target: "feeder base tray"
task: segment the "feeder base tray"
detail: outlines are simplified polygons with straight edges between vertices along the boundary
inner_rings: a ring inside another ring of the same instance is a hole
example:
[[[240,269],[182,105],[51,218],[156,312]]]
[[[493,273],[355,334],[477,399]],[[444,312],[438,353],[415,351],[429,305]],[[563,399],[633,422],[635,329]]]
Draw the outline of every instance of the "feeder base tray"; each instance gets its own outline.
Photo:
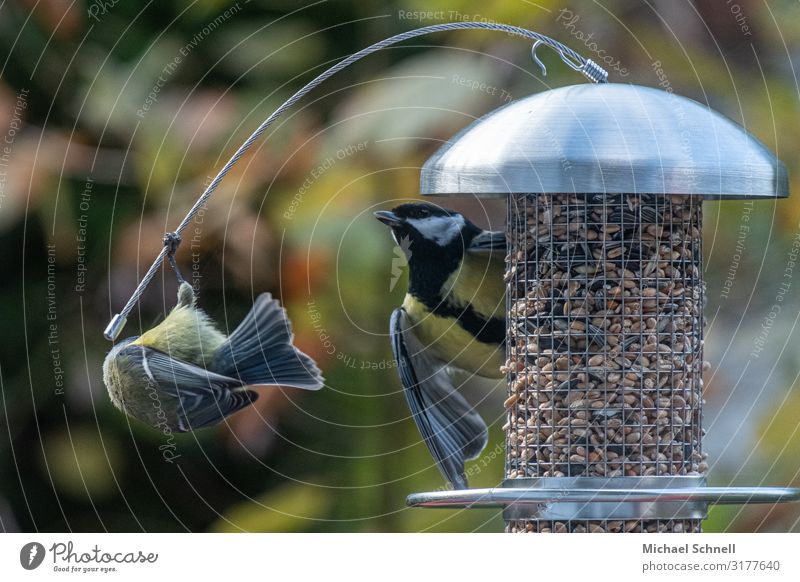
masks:
[[[604,478],[577,477],[528,478],[506,480],[497,488],[438,491],[412,494],[407,497],[407,505],[415,507],[440,508],[502,508],[506,521],[532,519],[542,520],[701,519],[706,517],[709,504],[769,504],[800,501],[800,489],[784,487],[708,487],[704,476],[652,476]]]

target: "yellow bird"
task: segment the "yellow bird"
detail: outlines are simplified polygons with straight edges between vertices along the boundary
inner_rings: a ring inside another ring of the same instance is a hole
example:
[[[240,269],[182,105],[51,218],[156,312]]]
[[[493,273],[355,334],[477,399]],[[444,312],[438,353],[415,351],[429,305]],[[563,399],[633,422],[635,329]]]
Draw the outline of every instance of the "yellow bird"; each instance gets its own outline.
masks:
[[[122,411],[158,429],[182,432],[215,425],[256,400],[259,395],[248,387],[262,385],[285,386],[317,391],[325,384],[320,371],[312,359],[294,346],[291,325],[284,309],[268,293],[260,294],[250,312],[230,336],[225,336],[204,311],[196,305],[196,297],[190,284],[183,282],[179,288],[177,305],[160,324],[139,336],[124,339],[109,352],[103,366],[104,381],[113,404]]]

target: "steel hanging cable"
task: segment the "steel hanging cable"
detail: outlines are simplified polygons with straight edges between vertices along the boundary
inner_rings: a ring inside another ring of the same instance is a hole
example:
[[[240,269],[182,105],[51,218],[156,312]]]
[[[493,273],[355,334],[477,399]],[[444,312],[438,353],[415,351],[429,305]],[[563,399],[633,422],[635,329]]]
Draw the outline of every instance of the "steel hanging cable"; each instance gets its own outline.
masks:
[[[394,44],[426,34],[461,29],[483,29],[503,32],[525,38],[533,39],[532,56],[534,60],[542,69],[542,73],[546,75],[546,69],[535,53],[540,45],[548,46],[557,52],[561,58],[568,66],[581,73],[594,83],[603,83],[607,81],[607,72],[593,61],[583,57],[568,47],[549,37],[521,27],[496,23],[472,22],[455,22],[428,26],[401,33],[375,43],[345,58],[320,74],[295,93],[262,122],[237,150],[209,184],[174,231],[165,235],[165,245],[144,276],[121,311],[112,318],[104,332],[105,338],[113,342],[125,326],[128,316],[155,275],[165,258],[172,257],[180,240],[180,234],[205,204],[226,175],[252,145],[275,120],[304,96],[326,80],[350,65],[371,54]]]

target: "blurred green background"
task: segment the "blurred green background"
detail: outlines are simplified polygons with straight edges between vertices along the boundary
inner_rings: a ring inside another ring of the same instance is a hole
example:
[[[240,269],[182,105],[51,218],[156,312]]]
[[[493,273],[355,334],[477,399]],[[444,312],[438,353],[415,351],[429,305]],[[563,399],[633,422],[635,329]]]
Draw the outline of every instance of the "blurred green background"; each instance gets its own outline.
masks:
[[[160,248],[162,233],[175,227],[209,179],[264,117],[327,65],[386,36],[427,24],[455,20],[493,20],[524,26],[555,37],[609,68],[611,80],[667,87],[730,116],[779,153],[799,190],[798,80],[793,64],[800,58],[800,10],[796,1],[553,2],[474,0],[341,1],[306,4],[281,0],[165,2],[78,2],[18,0],[0,3],[0,244],[3,267],[0,300],[0,531],[501,531],[503,521],[492,511],[444,512],[406,509],[405,495],[442,486],[440,478],[407,412],[386,337],[388,315],[403,295],[404,281],[395,279],[393,243],[371,210],[418,196],[418,168],[437,146],[460,128],[510,99],[584,80],[545,49],[546,79],[530,61],[530,43],[497,33],[462,31],[423,37],[370,56],[320,87],[277,124],[227,177],[209,205],[184,234],[179,263],[202,291],[200,302],[225,328],[234,328],[259,292],[271,291],[290,309],[299,346],[319,360],[330,385],[319,393],[264,391],[256,406],[233,416],[230,425],[177,437],[174,463],[164,461],[165,438],[112,409],[102,384],[101,363],[110,345],[101,335],[110,315],[121,307]],[[800,283],[785,277],[794,239],[800,234],[800,203],[788,201],[706,203],[705,251],[708,287],[706,447],[712,484],[800,484],[800,361],[796,327],[800,312]],[[713,509],[706,531],[800,531],[799,506]],[[492,425],[490,446],[472,469],[474,486],[494,486],[502,477],[503,386],[483,397],[476,386],[467,390]],[[123,332],[130,336],[153,324],[174,304],[175,279],[167,272],[153,283]],[[503,228],[503,205],[442,201],[488,227]],[[756,358],[751,352],[760,336],[766,345]],[[768,316],[778,302],[779,317]]]

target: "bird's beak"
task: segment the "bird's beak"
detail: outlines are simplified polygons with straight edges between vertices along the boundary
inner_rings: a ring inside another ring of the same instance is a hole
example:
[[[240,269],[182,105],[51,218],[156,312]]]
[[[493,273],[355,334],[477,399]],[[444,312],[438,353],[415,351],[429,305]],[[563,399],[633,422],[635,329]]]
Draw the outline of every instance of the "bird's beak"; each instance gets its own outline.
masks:
[[[394,213],[390,211],[377,211],[373,214],[379,221],[390,227],[395,227],[401,225],[404,221]]]

